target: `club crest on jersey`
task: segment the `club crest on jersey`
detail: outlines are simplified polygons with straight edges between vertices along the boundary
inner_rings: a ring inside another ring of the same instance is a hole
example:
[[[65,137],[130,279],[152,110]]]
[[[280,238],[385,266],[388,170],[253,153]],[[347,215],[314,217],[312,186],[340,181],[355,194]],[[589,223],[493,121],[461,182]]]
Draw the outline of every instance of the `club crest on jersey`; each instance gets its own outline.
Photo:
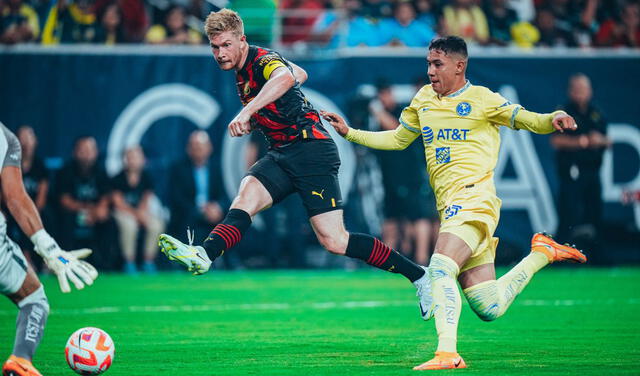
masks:
[[[434,135],[433,130],[429,127],[428,126],[424,126],[422,129],[422,136],[425,144],[429,144],[433,142]]]
[[[440,164],[449,163],[451,159],[450,158],[450,148],[448,147],[443,147],[441,148],[436,148],[435,154],[436,158],[436,164]]]
[[[467,102],[461,102],[457,105],[456,110],[456,111],[459,116],[468,116],[470,113],[472,109],[471,105]]]

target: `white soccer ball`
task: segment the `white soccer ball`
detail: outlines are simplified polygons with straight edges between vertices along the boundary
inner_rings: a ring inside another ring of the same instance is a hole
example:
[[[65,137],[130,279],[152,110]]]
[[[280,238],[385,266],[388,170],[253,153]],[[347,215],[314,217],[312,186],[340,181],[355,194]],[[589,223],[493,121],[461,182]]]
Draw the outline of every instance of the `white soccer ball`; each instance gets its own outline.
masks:
[[[114,357],[115,347],[113,342],[109,335],[104,331],[98,328],[89,327],[79,329],[72,334],[68,340],[65,347],[65,357],[68,364],[72,370],[81,375],[98,375],[106,371],[112,364]]]

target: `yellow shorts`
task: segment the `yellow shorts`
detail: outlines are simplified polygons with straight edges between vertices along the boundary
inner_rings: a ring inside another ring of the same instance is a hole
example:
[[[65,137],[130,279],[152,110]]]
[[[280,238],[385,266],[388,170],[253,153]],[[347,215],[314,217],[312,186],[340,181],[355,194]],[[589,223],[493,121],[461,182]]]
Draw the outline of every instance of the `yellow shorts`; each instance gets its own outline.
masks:
[[[465,265],[461,268],[460,273],[481,265],[493,263],[495,259],[495,253],[498,242],[498,238],[493,237],[499,218],[501,200],[496,197],[494,183],[490,180],[461,190],[452,197],[449,205],[440,212],[441,224],[440,233],[451,233],[462,239],[472,250],[471,256]]]

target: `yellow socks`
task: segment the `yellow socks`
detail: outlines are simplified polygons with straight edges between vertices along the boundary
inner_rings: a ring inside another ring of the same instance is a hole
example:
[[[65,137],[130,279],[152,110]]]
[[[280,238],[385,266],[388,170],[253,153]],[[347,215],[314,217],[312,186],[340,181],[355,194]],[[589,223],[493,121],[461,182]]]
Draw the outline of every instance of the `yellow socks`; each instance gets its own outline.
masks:
[[[482,320],[491,321],[503,315],[519,293],[525,288],[535,273],[548,264],[548,259],[542,252],[532,252],[507,273],[496,281],[489,281],[483,282],[468,288],[463,291],[471,307],[474,311]]]
[[[457,331],[461,308],[461,297],[457,285],[457,277],[459,273],[459,268],[455,261],[448,257],[441,254],[434,254],[431,259],[429,267],[429,271],[432,279],[432,289],[434,302],[436,306],[434,315],[438,338],[438,346],[437,351],[456,353]]]

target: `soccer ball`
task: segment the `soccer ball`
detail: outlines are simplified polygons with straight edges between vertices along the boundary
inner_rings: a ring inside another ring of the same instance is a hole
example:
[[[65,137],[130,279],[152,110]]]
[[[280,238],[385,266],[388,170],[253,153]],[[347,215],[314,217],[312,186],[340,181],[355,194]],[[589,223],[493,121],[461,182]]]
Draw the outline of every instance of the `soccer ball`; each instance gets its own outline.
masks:
[[[72,370],[81,375],[98,375],[106,371],[111,365],[113,361],[115,348],[113,341],[107,333],[99,328],[90,327],[86,327],[77,330],[71,335],[66,344],[65,349],[65,357],[68,364]]]

